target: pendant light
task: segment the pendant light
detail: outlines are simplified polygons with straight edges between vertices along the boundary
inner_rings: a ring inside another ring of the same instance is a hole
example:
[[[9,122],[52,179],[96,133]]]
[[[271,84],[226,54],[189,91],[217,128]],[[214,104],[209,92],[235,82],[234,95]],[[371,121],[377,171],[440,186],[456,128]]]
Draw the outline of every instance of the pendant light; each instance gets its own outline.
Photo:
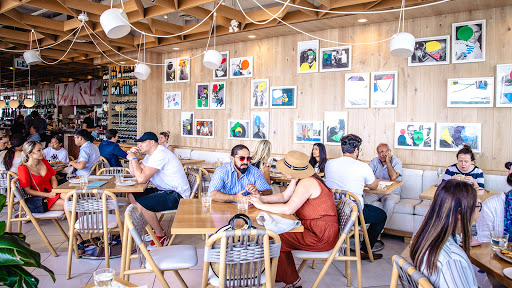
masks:
[[[406,58],[411,57],[414,51],[415,42],[415,38],[411,33],[404,32],[405,26],[404,22],[405,18],[405,0],[402,0],[402,4],[400,12],[399,23],[399,27],[398,31],[400,31],[400,23],[402,27],[402,32],[398,32],[398,33],[394,35],[390,41],[390,53],[393,57],[400,58]]]
[[[207,50],[204,55],[203,64],[206,68],[212,69],[217,69],[221,65],[222,57],[221,53],[215,50],[216,46],[216,13],[215,11],[211,30],[210,33],[210,38],[213,30],[214,49],[212,50]]]
[[[142,80],[146,80],[151,72],[151,68],[147,65],[144,63],[137,63],[134,72],[134,76],[138,79]],[[145,54],[145,42],[146,44],[145,34],[141,35],[141,42],[144,37],[144,54],[143,58],[144,62],[146,61]],[[137,59],[140,59],[140,48],[142,44],[140,42],[139,47],[139,54]]]
[[[34,106],[35,105],[35,101],[31,98],[27,98],[23,101],[25,107],[30,108]],[[31,65],[29,65],[28,85],[28,93],[30,93],[31,85]]]
[[[35,32],[33,29],[30,33],[30,50],[25,51],[23,55],[23,57],[25,61],[28,65],[34,65],[38,64],[42,62],[39,52],[35,50],[32,50],[32,37],[33,33],[35,36]]]
[[[124,12],[124,5],[122,1],[120,1],[123,8],[113,8],[113,0],[111,0],[111,7],[107,10],[102,13],[100,17],[100,23],[107,36],[112,39],[116,39],[121,38],[125,36],[129,33],[131,29],[126,12]]]

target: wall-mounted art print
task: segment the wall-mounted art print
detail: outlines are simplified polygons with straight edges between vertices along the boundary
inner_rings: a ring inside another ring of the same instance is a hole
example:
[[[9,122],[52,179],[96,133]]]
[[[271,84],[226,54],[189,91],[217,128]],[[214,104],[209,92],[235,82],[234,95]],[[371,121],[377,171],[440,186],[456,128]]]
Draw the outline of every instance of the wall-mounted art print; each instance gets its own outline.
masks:
[[[269,79],[258,79],[254,80],[251,80],[251,108],[268,108],[269,106]]]
[[[391,71],[387,72],[371,72],[371,108],[386,108],[397,107],[397,91],[398,71]]]
[[[214,138],[214,120],[212,119],[196,119],[195,122],[196,135],[197,137],[206,138]]]
[[[394,147],[397,149],[405,149],[428,150],[434,150],[434,144],[435,122],[395,122],[395,134]]]
[[[472,21],[467,22],[455,23],[452,24],[452,63],[465,63],[485,61],[486,35],[486,19],[482,20]]]
[[[369,108],[370,98],[370,92],[369,88],[370,80],[370,73],[345,73],[345,108]]]
[[[424,38],[419,38],[415,39],[415,44],[414,51],[412,56],[408,58],[408,65],[411,66],[437,65],[450,63],[450,45],[449,34],[444,36],[440,36]]]
[[[260,111],[262,112],[251,112],[251,131],[252,135],[251,139],[257,140],[268,139],[269,135],[269,112],[265,111]]]
[[[297,94],[297,86],[280,86],[276,87],[270,87],[271,101],[271,108],[296,108]]]
[[[225,101],[226,99],[226,83],[224,82],[211,82],[210,85],[209,96],[210,94],[210,109],[225,109],[226,105]]]
[[[209,92],[210,92],[209,83],[197,83],[196,85],[195,96],[196,94],[195,100],[196,104],[195,102],[196,109],[209,109],[210,105]]]
[[[249,139],[250,137],[250,121],[248,120],[228,120],[228,139]]]
[[[234,78],[251,77],[253,76],[253,56],[249,56],[247,57],[231,58],[230,61],[230,78]]]
[[[294,121],[294,143],[311,143],[322,142],[323,138],[323,121]]]
[[[493,107],[494,91],[494,77],[482,77],[480,78],[470,78],[448,79],[447,84],[447,107]]]
[[[181,97],[181,92],[165,92],[164,95],[164,109],[181,109],[182,98]]]
[[[324,125],[325,132],[324,130],[325,139],[324,144],[329,145],[339,145],[341,137],[347,134],[347,123],[348,113],[345,111],[337,111],[327,112],[327,110],[324,114]]]
[[[320,49],[320,62],[321,60],[320,72],[340,71],[347,70],[351,70],[351,61],[352,55],[351,50],[351,46],[341,46],[343,47],[338,47],[324,48]]]
[[[318,60],[319,44],[319,40],[312,40],[310,41],[306,41],[298,42],[297,59],[297,67],[298,73],[307,73],[318,72]]]
[[[229,61],[229,51],[224,51],[226,52],[220,52],[222,56],[221,64],[218,68],[213,70],[213,78],[214,80],[227,79],[229,78],[229,73],[228,69]]]
[[[194,137],[195,129],[195,123],[194,112],[181,112],[181,128],[182,126],[181,132],[181,136],[188,137]]]
[[[512,64],[508,64],[504,65],[497,65],[496,80],[496,107],[512,107]]]
[[[178,69],[177,78],[177,82],[189,82],[190,80],[190,57],[180,57],[182,58],[177,58],[177,66],[178,64],[177,71]]]
[[[469,145],[473,152],[480,153],[481,151],[481,123],[437,123],[436,136],[436,149],[442,151],[457,151],[461,149],[465,145]]]
[[[171,58],[173,59],[165,59],[164,74],[164,83],[176,83],[176,69],[177,67],[175,58]]]

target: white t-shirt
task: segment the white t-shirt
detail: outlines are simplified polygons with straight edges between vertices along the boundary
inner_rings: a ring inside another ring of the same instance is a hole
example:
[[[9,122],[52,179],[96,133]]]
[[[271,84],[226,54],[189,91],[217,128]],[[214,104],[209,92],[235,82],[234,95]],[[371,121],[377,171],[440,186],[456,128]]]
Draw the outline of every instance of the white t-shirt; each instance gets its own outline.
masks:
[[[55,150],[50,146],[45,149],[43,154],[44,158],[48,160],[49,163],[59,161],[65,163],[69,163],[69,159],[67,150],[63,148],[59,150]]]
[[[182,165],[178,158],[170,151],[166,149],[161,145],[158,145],[157,149],[150,155],[146,155],[142,163],[146,166],[152,167],[159,170],[152,176],[150,180],[157,189],[162,191],[169,190],[173,190],[179,193],[184,198],[189,198],[190,191],[190,187]]]
[[[325,177],[327,186],[331,188],[345,190],[353,193],[357,195],[362,205],[364,205],[363,196],[364,185],[373,183],[376,179],[371,168],[364,162],[354,159],[351,157],[342,156],[342,157],[330,160],[326,163],[325,170]]]

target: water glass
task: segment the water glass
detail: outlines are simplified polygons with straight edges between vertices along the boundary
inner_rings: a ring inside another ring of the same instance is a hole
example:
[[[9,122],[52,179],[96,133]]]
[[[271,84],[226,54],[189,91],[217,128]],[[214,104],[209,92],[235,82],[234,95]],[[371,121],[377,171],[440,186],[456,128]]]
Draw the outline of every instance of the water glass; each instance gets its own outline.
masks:
[[[211,206],[211,198],[210,196],[205,194],[205,195],[202,196],[202,206],[206,208],[210,208]]]
[[[96,287],[111,287],[115,274],[115,270],[111,268],[104,268],[102,269],[96,270],[93,274],[94,280]]]
[[[490,231],[491,241],[491,248],[494,250],[506,249],[507,247],[509,234],[503,231],[492,231],[491,233]]]
[[[83,188],[88,185],[88,179],[89,175],[80,175],[79,177],[78,175],[79,182],[81,187]]]
[[[117,172],[115,175],[115,182],[118,183],[122,183],[124,180],[124,174],[121,172]]]
[[[243,213],[248,211],[248,198],[246,197],[241,197],[237,203],[238,209],[238,211]]]
[[[438,180],[438,184],[436,185],[440,185],[440,184],[442,181],[443,173],[442,168],[438,168],[437,171]]]

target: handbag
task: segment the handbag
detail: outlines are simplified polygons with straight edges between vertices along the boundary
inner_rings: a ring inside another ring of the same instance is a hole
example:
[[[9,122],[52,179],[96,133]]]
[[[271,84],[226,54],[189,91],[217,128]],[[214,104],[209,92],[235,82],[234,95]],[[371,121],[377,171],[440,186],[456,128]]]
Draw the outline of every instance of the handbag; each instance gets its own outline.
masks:
[[[33,197],[26,198],[25,201],[31,213],[43,213],[48,212],[48,203],[46,197],[38,196],[31,196]],[[32,177],[31,173],[29,172],[30,177],[31,179],[34,183],[35,184],[38,191],[41,192],[36,183]],[[50,192],[48,191],[47,191],[45,188],[45,192]]]

